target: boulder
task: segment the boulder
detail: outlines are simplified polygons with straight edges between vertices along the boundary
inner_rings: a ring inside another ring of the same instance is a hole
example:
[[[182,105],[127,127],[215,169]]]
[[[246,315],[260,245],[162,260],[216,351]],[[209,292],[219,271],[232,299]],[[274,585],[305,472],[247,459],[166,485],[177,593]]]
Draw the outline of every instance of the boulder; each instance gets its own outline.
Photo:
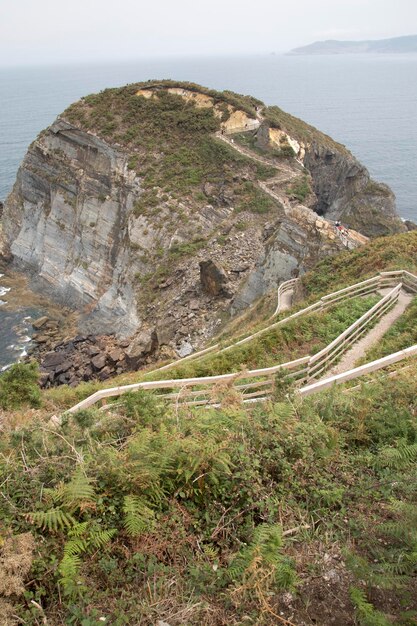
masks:
[[[188,341],[187,340],[183,340],[179,347],[177,351],[179,357],[183,358],[193,353],[193,348],[192,344]]]
[[[98,371],[103,369],[105,367],[106,363],[106,355],[102,354],[99,354],[91,359],[91,362],[94,368],[94,369]]]
[[[156,331],[158,343],[159,346],[169,344],[173,339],[175,335],[175,326],[171,323],[167,322],[163,322],[158,326]]]
[[[40,329],[48,322],[49,322],[49,318],[47,316],[43,316],[32,322],[32,326],[35,330],[39,330]]]
[[[144,329],[133,339],[126,351],[126,357],[129,367],[136,367],[144,357],[154,352],[158,345],[158,339],[157,334],[154,330]]]
[[[87,351],[90,356],[93,357],[99,354],[100,353],[100,349],[97,346],[93,345],[92,346],[88,346],[88,347]]]
[[[226,286],[228,282],[228,279],[224,269],[216,264],[211,259],[206,261],[201,261],[199,265],[200,267],[200,280],[203,292],[211,296],[218,296],[220,295],[229,296]]]
[[[110,377],[112,373],[112,369],[108,366],[106,366],[99,372],[98,377],[100,381],[102,381],[106,380]]]
[[[62,363],[67,360],[67,354],[63,352],[50,352],[46,353],[42,362],[42,367],[48,369],[54,369]]]
[[[72,366],[72,362],[69,360],[65,360],[56,367],[54,371],[55,371],[55,374],[60,374],[65,372],[69,370]]]
[[[108,357],[110,361],[114,364],[122,360],[124,356],[124,354],[121,349],[115,348],[108,353]]]

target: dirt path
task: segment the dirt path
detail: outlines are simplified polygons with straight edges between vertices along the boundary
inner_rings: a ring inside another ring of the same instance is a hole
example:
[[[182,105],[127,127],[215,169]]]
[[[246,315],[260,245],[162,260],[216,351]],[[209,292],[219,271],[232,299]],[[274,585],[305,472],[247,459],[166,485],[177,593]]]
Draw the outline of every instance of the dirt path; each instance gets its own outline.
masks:
[[[256,161],[274,168],[279,174],[266,181],[258,181],[259,188],[282,205],[287,215],[291,213],[292,207],[290,200],[285,192],[280,193],[271,189],[270,185],[287,183],[290,184],[293,179],[300,175],[301,170],[284,163],[278,164],[274,161],[265,157],[258,155],[248,148],[236,143],[232,138],[217,131],[216,137],[244,156]],[[365,243],[368,239],[356,232],[343,233],[333,225],[333,230],[347,249],[355,249],[357,245]],[[331,225],[324,217],[320,216],[321,221],[327,222]],[[303,207],[313,213],[313,209],[308,209],[308,207]]]
[[[354,344],[352,348],[346,352],[339,363],[329,371],[328,370],[322,378],[327,378],[331,376],[339,374],[354,368],[358,360],[365,355],[366,351],[379,341],[397,319],[403,314],[413,297],[413,296],[401,290],[397,303],[388,313],[383,316],[374,328],[363,336],[358,342]]]

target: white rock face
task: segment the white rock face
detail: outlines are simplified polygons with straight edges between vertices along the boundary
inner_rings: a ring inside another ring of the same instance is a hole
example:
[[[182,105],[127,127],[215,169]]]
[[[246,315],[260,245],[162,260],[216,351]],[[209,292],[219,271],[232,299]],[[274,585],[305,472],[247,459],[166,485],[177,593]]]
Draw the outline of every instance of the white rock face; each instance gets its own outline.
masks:
[[[82,326],[87,332],[115,332],[121,336],[130,335],[139,326],[134,296],[127,277],[129,265],[128,215],[139,186],[137,179],[126,167],[126,156],[94,136],[81,131],[62,120],[57,120],[48,131],[31,146],[19,171],[14,189],[5,206],[5,234],[16,262],[32,270],[33,275],[58,299],[82,311]]]

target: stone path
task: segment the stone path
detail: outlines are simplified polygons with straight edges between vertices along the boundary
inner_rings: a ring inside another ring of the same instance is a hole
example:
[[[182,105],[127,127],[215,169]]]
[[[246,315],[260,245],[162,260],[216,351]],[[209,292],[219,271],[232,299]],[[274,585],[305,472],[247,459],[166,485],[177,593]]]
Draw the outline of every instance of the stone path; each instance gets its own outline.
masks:
[[[399,297],[395,306],[379,320],[375,327],[368,332],[347,351],[339,362],[331,370],[327,371],[322,378],[327,378],[344,372],[354,368],[358,360],[365,355],[368,350],[381,339],[391,326],[403,313],[413,298],[413,295],[400,291]]]

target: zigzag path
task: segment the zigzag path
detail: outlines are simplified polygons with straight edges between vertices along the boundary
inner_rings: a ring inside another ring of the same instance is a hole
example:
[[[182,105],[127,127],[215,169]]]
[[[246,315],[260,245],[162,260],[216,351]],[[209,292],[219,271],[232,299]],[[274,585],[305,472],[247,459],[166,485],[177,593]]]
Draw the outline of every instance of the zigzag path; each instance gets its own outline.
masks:
[[[242,155],[251,159],[280,171],[280,174],[271,178],[266,181],[258,181],[258,185],[260,189],[282,205],[286,214],[290,214],[292,210],[292,205],[286,194],[271,190],[269,185],[277,185],[290,184],[292,180],[300,175],[305,169],[302,163],[296,161],[298,166],[292,167],[283,162],[278,166],[276,162],[255,153],[248,148],[237,144],[233,139],[221,132],[217,132],[216,137],[221,140]],[[328,223],[333,229],[345,247],[350,249],[366,242],[367,238],[360,234],[353,231],[342,231],[336,228],[333,223],[321,216],[319,216],[310,208],[301,205],[305,211],[308,211],[315,215],[321,220]]]

